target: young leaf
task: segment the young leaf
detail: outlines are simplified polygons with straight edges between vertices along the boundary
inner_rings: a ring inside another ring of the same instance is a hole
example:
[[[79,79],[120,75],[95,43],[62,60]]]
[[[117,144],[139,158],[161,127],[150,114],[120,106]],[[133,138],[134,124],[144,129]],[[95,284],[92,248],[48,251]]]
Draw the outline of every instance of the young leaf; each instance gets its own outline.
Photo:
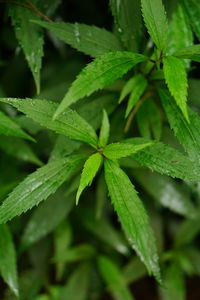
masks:
[[[149,224],[148,217],[141,201],[138,197],[133,185],[127,176],[119,167],[115,161],[105,160],[105,177],[109,192],[111,198],[115,209],[119,217],[121,223],[129,241],[146,266],[150,274],[153,274],[160,281],[160,273],[159,269],[157,252],[155,244],[154,236],[151,228]]]
[[[72,300],[87,300],[89,295],[90,282],[91,278],[91,268],[89,264],[84,263],[78,266],[69,278],[60,295],[59,300],[67,300],[65,299]]]
[[[188,23],[188,19],[182,6],[180,3],[178,3],[172,17],[172,19],[169,25],[168,44],[166,50],[167,54],[170,55],[174,55],[174,52],[177,51],[181,50],[186,47],[191,46],[193,43],[193,36],[191,28],[189,24]]]
[[[108,287],[111,293],[114,297],[114,299],[119,300],[133,300],[134,298],[128,287],[122,274],[121,271],[115,263],[107,257],[105,256],[99,256],[98,259],[98,264],[100,272]]]
[[[91,56],[96,57],[110,51],[122,50],[119,40],[115,36],[115,35],[108,31],[103,28],[99,28],[95,26],[91,26],[83,24],[77,23],[72,24],[72,23],[57,22],[53,22],[33,21],[35,23],[45,28],[51,32],[61,40],[68,44],[79,51]]]
[[[189,122],[188,114],[187,109],[187,86],[188,88],[187,80],[187,76],[184,64],[181,60],[177,58],[172,56],[168,56],[163,59],[163,67],[165,79],[169,89],[177,104],[183,113],[183,114],[188,122]]]
[[[180,49],[174,53],[173,52],[173,56],[175,56],[179,58],[188,59],[190,59],[197,62],[200,62],[200,44],[195,44],[197,45],[193,45],[185,48]]]
[[[58,192],[49,199],[41,204],[33,213],[29,220],[24,232],[22,236],[21,245],[22,243],[22,248],[27,247],[38,241],[43,238],[48,234],[55,229],[58,224],[69,214],[73,206],[74,198],[72,197],[67,198],[63,196],[63,193]],[[48,220],[51,219],[51,222]]]
[[[120,103],[125,99],[128,94],[130,94],[134,86],[135,81],[138,75],[137,75],[133,77],[128,80],[122,89],[120,95],[119,99],[119,103]]]
[[[195,33],[199,40],[200,40],[200,7],[198,1],[194,0],[183,0],[183,3],[184,5],[190,20],[190,23]]]
[[[32,10],[28,8],[17,5],[13,5],[11,4],[9,8],[9,13],[11,17],[12,23],[14,27],[16,36],[22,48],[29,66],[33,75],[35,82],[38,95],[40,91],[40,74],[41,64],[43,53],[43,35],[40,29],[34,24],[30,24],[30,19],[39,19],[39,16]]]
[[[146,56],[140,54],[123,51],[116,51],[107,53],[97,58],[92,62],[86,66],[78,76],[67,93],[63,99],[54,116],[55,119],[66,107],[76,102],[80,99],[91,94],[96,91],[103,88],[117,79],[121,77],[137,64],[146,60],[148,60]]]
[[[141,0],[142,10],[143,15],[145,24],[146,24],[147,29],[152,39],[160,51],[164,49],[166,45],[167,39],[168,26],[167,19],[163,4],[162,5],[162,0]]]
[[[147,147],[152,145],[153,142],[148,142],[150,143],[139,144],[141,145],[136,145],[125,143],[113,143],[106,146],[103,152],[103,153],[107,158],[112,159],[118,159],[124,157],[129,156]]]
[[[115,0],[110,0],[110,3],[111,11],[115,21],[116,27],[118,34],[127,50],[135,52],[137,52],[139,48],[141,40],[141,20],[140,1],[138,0],[125,0],[121,1]]]
[[[147,167],[154,171],[158,172],[158,173],[167,175],[173,177],[196,182],[200,181],[200,169],[199,165],[191,161],[188,157],[184,155],[180,152],[173,148],[161,142],[154,142],[154,144],[145,149],[145,148],[138,152],[132,155],[132,158],[138,162],[142,165]],[[135,145],[139,145],[146,142],[146,143],[150,140],[143,138],[131,138],[123,141],[128,143],[128,144],[132,143]]]
[[[83,170],[81,175],[80,184],[77,192],[76,199],[76,204],[78,204],[79,199],[82,192],[85,188],[86,187],[91,184],[97,172],[101,165],[102,161],[102,155],[99,153],[95,153],[88,158],[84,165]]]
[[[56,120],[52,119],[58,105],[50,101],[40,100],[34,99],[4,98],[0,98],[0,101],[10,104],[40,124],[56,132],[67,136],[72,139],[79,140],[85,142],[89,144],[93,147],[96,148],[97,143],[98,139],[94,130],[91,126],[74,111],[70,109],[65,110]]]
[[[14,293],[17,297],[19,295],[18,286],[17,274],[16,255],[14,245],[12,239],[11,233],[7,225],[0,225],[0,271],[1,275],[10,288]]]
[[[192,121],[190,124],[187,122],[178,108],[175,104],[173,100],[170,96],[168,92],[162,89],[159,89],[159,94],[162,101],[163,106],[167,115],[170,125],[179,141],[183,146],[185,150],[194,161],[199,162],[200,160],[200,118],[196,113],[191,110],[189,110],[189,114],[190,118]]]
[[[141,135],[146,138],[151,138],[151,136],[157,140],[159,140],[161,136],[162,131],[162,127],[160,111],[159,110],[153,99],[149,99],[147,102],[142,105],[136,115],[137,119],[138,128],[140,132]]]
[[[7,116],[2,112],[0,110],[0,134],[8,135],[9,136],[13,136],[26,139],[28,140],[35,141],[32,137],[22,130],[19,125],[16,124],[12,119]]]
[[[20,215],[33,207],[38,204],[42,201],[48,198],[48,196],[54,193],[63,182],[71,177],[83,161],[84,157],[81,155],[75,155],[65,159],[57,160],[44,166],[40,168],[35,172],[30,175],[15,188],[8,197],[3,203],[0,207],[0,223],[4,223],[16,216]]]
[[[125,117],[127,117],[134,106],[140,98],[144,92],[147,87],[147,81],[143,75],[139,74],[140,75],[137,75],[133,78],[134,80],[131,93],[129,98],[127,107],[125,115]]]
[[[103,109],[103,114],[102,125],[100,130],[99,139],[99,146],[104,148],[107,145],[109,137],[110,126],[108,116],[106,111],[104,110]]]
[[[39,158],[36,155],[31,148],[26,142],[22,140],[17,138],[4,136],[0,136],[1,141],[0,146],[0,147],[3,151],[9,155],[10,155],[26,162],[30,162],[39,166],[42,166],[43,164]]]

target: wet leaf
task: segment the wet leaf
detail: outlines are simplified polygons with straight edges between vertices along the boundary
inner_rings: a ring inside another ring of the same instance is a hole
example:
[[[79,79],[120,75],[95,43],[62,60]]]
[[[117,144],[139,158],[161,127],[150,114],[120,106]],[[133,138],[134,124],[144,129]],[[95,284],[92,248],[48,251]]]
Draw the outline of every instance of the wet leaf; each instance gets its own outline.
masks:
[[[135,52],[137,52],[140,46],[141,40],[141,21],[140,1],[138,0],[125,0],[121,1],[115,0],[110,0],[110,6],[112,14],[114,18],[118,35],[121,39],[126,49]]]
[[[74,48],[84,53],[93,57],[96,57],[110,51],[118,50],[122,50],[119,40],[110,32],[103,28],[77,23],[52,22],[52,23],[40,21],[32,21],[35,23],[45,28],[51,32],[57,37]]]
[[[31,23],[29,19],[39,19],[39,16],[32,10],[28,8],[17,5],[10,5],[9,9],[9,13],[11,17],[13,28],[14,26],[16,36],[23,51],[34,78],[38,95],[40,91],[40,71],[42,62],[43,50],[43,35],[39,27]]]
[[[166,46],[167,38],[168,27],[166,13],[164,9],[164,7],[162,3],[162,0],[141,0],[143,17],[148,31],[152,39],[158,48],[159,50],[163,50]]]
[[[91,185],[92,182],[101,165],[103,159],[101,154],[99,153],[95,153],[90,156],[85,163],[83,169],[81,176],[80,183],[77,193],[76,198],[76,204],[78,204],[79,199],[84,189],[89,185]]]
[[[65,159],[57,160],[44,166],[40,168],[35,172],[30,175],[15,188],[10,194],[0,207],[0,223],[4,223],[18,215],[20,215],[33,207],[38,204],[42,201],[47,199],[49,195],[53,194],[63,182],[71,177],[83,161],[84,157],[80,155],[75,155]]]
[[[145,210],[143,205],[137,194],[133,185],[126,174],[121,170],[116,162],[108,160],[105,160],[105,177],[111,199],[120,221],[128,239],[130,243],[146,266],[149,273],[154,275],[160,281],[160,275],[157,252],[155,242],[154,236],[151,228],[149,224],[148,217]]]
[[[117,79],[122,77],[126,73],[137,64],[148,59],[145,56],[140,54],[123,51],[117,51],[108,53],[107,53],[97,58],[92,62],[86,66],[78,76],[63,99],[54,116],[55,118],[67,107],[73,103],[77,102],[80,99],[91,94],[96,91],[103,88]]]
[[[163,90],[159,90],[159,92],[162,102],[164,108],[168,118],[170,125],[171,128],[181,144],[182,144],[186,152],[188,153],[192,160],[196,161],[198,164],[200,161],[200,117],[194,112],[190,109],[189,110],[189,116],[191,120],[190,124],[186,121],[184,117],[172,99],[167,91]]]
[[[145,149],[145,148],[138,152],[132,155],[132,158],[138,162],[142,165],[147,167],[153,171],[173,177],[192,181],[197,182],[200,180],[199,170],[199,166],[193,162],[186,156],[177,150],[161,142],[154,142],[154,144]],[[150,141],[144,138],[131,138],[123,141],[125,141],[128,143],[132,143],[136,145]]]
[[[129,156],[153,144],[150,141],[149,143],[139,144],[141,145],[136,145],[125,143],[114,143],[107,145],[104,149],[103,153],[107,158],[112,159],[120,159],[120,158]]]
[[[52,119],[57,107],[57,105],[51,101],[31,99],[7,98],[0,98],[0,101],[7,103],[15,107],[20,111],[24,113],[29,117],[40,124],[60,134],[66,135],[70,138],[88,143],[94,147],[96,147],[97,143],[97,137],[95,132],[93,128],[82,118],[73,110],[69,109],[66,110],[55,120]]]
[[[168,56],[163,59],[163,67],[165,79],[166,82],[168,87],[171,94],[174,98],[177,104],[188,122],[189,122],[187,107],[187,89],[188,85],[187,80],[187,76],[185,68],[183,61],[177,58],[172,56]]]
[[[7,116],[2,112],[0,110],[0,134],[11,136],[13,136],[29,140],[34,141],[34,139],[20,128],[20,126],[15,123],[12,119]]]

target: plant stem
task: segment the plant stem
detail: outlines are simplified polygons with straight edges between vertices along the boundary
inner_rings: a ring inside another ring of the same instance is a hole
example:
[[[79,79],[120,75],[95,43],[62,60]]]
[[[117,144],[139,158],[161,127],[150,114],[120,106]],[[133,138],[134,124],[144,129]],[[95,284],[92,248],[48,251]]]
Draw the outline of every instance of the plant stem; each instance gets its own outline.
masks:
[[[47,16],[40,11],[33,5],[31,1],[25,1],[29,4],[23,3],[21,3],[17,1],[13,1],[7,0],[9,1],[4,0],[0,0],[0,3],[11,4],[13,4],[21,6],[32,10],[42,17],[47,21],[49,22],[53,22],[53,20],[52,20]]]
[[[152,91],[147,91],[144,95],[138,102],[133,109],[128,118],[125,126],[124,131],[126,134],[129,131],[132,121],[135,115],[139,109],[146,99],[147,99],[152,96],[153,96],[153,95]]]

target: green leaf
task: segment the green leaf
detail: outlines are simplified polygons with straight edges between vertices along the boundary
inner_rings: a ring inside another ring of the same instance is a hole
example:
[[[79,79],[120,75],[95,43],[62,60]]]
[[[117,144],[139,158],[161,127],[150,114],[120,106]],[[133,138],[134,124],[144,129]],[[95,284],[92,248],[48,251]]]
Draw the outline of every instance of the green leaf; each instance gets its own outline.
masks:
[[[0,225],[0,271],[1,275],[6,283],[8,284],[10,288],[14,293],[17,297],[19,295],[18,286],[17,274],[16,255],[14,245],[12,239],[11,233],[7,225]]]
[[[86,99],[85,104],[83,100],[81,103],[77,103],[74,105],[75,109],[79,115],[92,125],[94,129],[98,129],[101,126],[103,114],[99,112],[101,112],[105,109],[108,115],[109,115],[113,112],[117,105],[117,94],[115,93],[109,93],[98,96],[96,96],[96,95],[92,97],[93,99],[91,102],[89,99],[90,97]]]
[[[83,156],[79,155],[75,155],[65,159],[57,160],[44,166],[40,168],[35,172],[30,175],[15,188],[10,194],[0,207],[0,223],[4,223],[18,215],[20,215],[46,199],[57,190],[59,186],[61,186],[63,182],[71,177],[83,161]]]
[[[168,92],[162,89],[159,89],[159,94],[161,98],[163,106],[167,115],[170,125],[171,128],[174,132],[179,141],[183,146],[185,150],[194,161],[199,162],[200,160],[200,118],[196,113],[191,110],[189,110],[189,116],[192,121],[190,124],[187,122],[178,108],[175,104],[173,100],[170,96]]]
[[[195,44],[197,45],[193,45],[185,48],[180,49],[174,53],[173,52],[173,56],[175,56],[179,58],[186,59],[190,59],[197,62],[200,62],[200,44]]]
[[[2,112],[0,110],[0,134],[8,135],[9,136],[13,136],[26,139],[33,141],[35,141],[32,137],[22,130],[19,125],[16,124],[12,119],[7,116]]]
[[[31,148],[26,142],[22,140],[17,138],[4,136],[0,136],[1,141],[0,145],[0,149],[1,149],[6,153],[21,160],[28,162],[30,162],[39,166],[42,166],[43,164],[39,158],[36,155]]]
[[[185,300],[186,292],[185,282],[183,273],[179,266],[176,264],[174,263],[167,267],[164,274],[164,280],[163,285],[164,283],[165,288],[161,289],[161,299],[164,300]]]
[[[110,5],[113,17],[114,17],[115,22],[118,33],[118,34],[127,50],[134,51],[132,52],[137,52],[139,48],[141,40],[141,20],[140,1],[138,0],[126,0],[120,1],[114,0],[110,0]]]
[[[52,259],[53,262],[66,262],[71,263],[89,259],[93,257],[96,253],[95,248],[89,244],[77,244],[79,245],[68,249],[65,255],[59,256]]]
[[[38,241],[54,230],[57,226],[70,212],[73,206],[74,198],[72,197],[67,198],[63,194],[63,192],[58,192],[43,203],[34,211],[27,224],[21,239],[22,248],[27,247]],[[51,219],[51,222],[48,221]]]
[[[102,161],[102,155],[99,153],[95,153],[90,156],[85,163],[83,169],[81,176],[80,183],[77,193],[76,198],[76,203],[77,205],[81,194],[86,187],[91,184],[95,176],[101,165]]]
[[[34,24],[30,24],[30,19],[39,19],[39,17],[33,10],[19,5],[15,5],[11,4],[9,8],[9,15],[11,16],[12,24],[14,27],[16,36],[18,40],[20,45],[22,48],[26,59],[33,75],[35,82],[38,95],[40,91],[40,72],[42,60],[43,52],[43,35],[40,29]]]
[[[72,140],[67,137],[63,135],[59,135],[56,140],[54,144],[54,148],[53,149],[50,156],[49,161],[50,162],[54,160],[63,158],[67,156],[75,151],[80,148],[81,143],[77,141]]]
[[[120,169],[116,162],[108,160],[105,160],[105,177],[109,192],[111,198],[115,209],[119,217],[121,223],[128,239],[130,243],[146,266],[150,274],[153,274],[160,281],[160,273],[159,269],[157,252],[153,233],[149,223],[148,217],[141,201],[138,197],[133,185],[126,174]]]
[[[137,64],[146,60],[148,58],[140,54],[123,51],[116,51],[107,53],[97,58],[92,62],[86,66],[78,76],[67,93],[63,99],[54,116],[55,118],[67,107],[73,103],[77,102],[80,99],[91,94],[96,91],[103,88],[117,79],[121,77]]]
[[[71,227],[67,220],[66,219],[55,229],[54,234],[54,248],[55,256],[60,257],[66,254],[72,241],[72,236],[73,236]],[[56,280],[60,281],[62,278],[65,268],[65,266],[66,264],[62,262],[60,263],[58,262],[55,267],[56,267]]]
[[[99,270],[111,293],[114,297],[114,299],[119,300],[133,300],[134,298],[127,285],[119,267],[111,260],[108,257],[104,256],[99,256],[98,259]]]
[[[142,165],[147,167],[154,171],[158,172],[158,173],[167,175],[173,177],[182,179],[196,182],[200,181],[200,169],[198,165],[180,152],[173,148],[161,142],[154,142],[154,144],[145,149],[145,148],[131,156],[131,157]],[[132,138],[123,141],[129,143],[133,143],[135,145],[139,145],[142,143],[148,142],[150,140],[143,138]]]
[[[164,9],[164,7],[162,3],[162,0],[141,0],[142,10],[143,15],[145,24],[146,24],[147,29],[152,39],[158,48],[159,50],[163,50],[165,48],[167,40],[168,25],[167,20],[166,13]]]
[[[96,185],[95,200],[95,214],[96,220],[100,220],[103,214],[105,207],[105,206],[107,202],[107,188],[103,174],[103,172],[99,175],[101,176],[98,176]],[[0,195],[1,197],[1,193]]]
[[[168,55],[174,55],[174,52],[177,51],[181,50],[186,47],[191,46],[193,43],[193,36],[191,28],[189,24],[188,23],[188,19],[182,6],[180,3],[178,3],[176,9],[173,14],[172,19],[169,25],[168,45],[167,46],[166,51]]]
[[[138,101],[144,92],[147,87],[148,82],[147,81],[143,75],[139,74],[140,75],[136,75],[133,79],[132,86],[132,90],[129,98],[127,107],[125,117],[127,117],[134,106]]]
[[[183,0],[183,3],[189,17],[190,23],[195,33],[199,40],[200,40],[200,7],[198,1],[194,0]]]
[[[140,132],[141,135],[146,138],[151,138],[151,136],[157,140],[159,140],[161,137],[162,130],[161,115],[158,107],[153,100],[154,99],[148,99],[140,108],[136,115],[137,119],[138,128]]]
[[[65,299],[72,300],[87,300],[89,295],[89,291],[91,278],[91,268],[89,264],[80,264],[70,276],[60,295],[59,300],[67,300]]]
[[[177,104],[181,110],[187,121],[189,122],[189,119],[187,109],[187,89],[188,85],[187,80],[187,76],[185,68],[183,61],[177,58],[172,56],[168,56],[163,59],[163,68],[164,72],[165,80],[172,95],[174,97]]]
[[[98,220],[97,220],[92,211],[91,213],[87,210],[83,210],[83,213],[81,210],[80,214],[80,218],[85,228],[89,231],[99,239],[121,254],[125,255],[129,254],[129,250],[127,245],[125,241],[123,239],[120,234],[112,225],[107,219],[106,217],[102,217]],[[104,233],[106,232],[107,234]]]
[[[174,212],[189,218],[194,218],[196,215],[196,209],[191,200],[189,196],[185,191],[180,184],[170,178],[166,176],[161,175],[155,172],[150,172],[147,170],[141,170],[137,169],[137,171],[133,172],[133,176],[148,193],[150,195],[163,206],[168,208]]]
[[[125,143],[121,143],[117,142],[119,143],[113,143],[106,146],[103,152],[103,153],[107,158],[112,159],[118,159],[124,157],[129,156],[153,144],[152,143],[152,142],[136,145]]]
[[[58,106],[54,103],[50,101],[40,100],[34,99],[4,98],[0,98],[0,101],[7,103],[15,107],[20,111],[24,113],[29,117],[40,124],[56,132],[67,136],[72,139],[79,140],[88,143],[93,147],[96,148],[97,143],[98,139],[94,130],[89,124],[74,111],[70,109],[65,110],[56,120],[52,119],[55,112]]]
[[[142,278],[146,275],[147,275],[147,272],[145,267],[139,259],[140,258],[136,257],[129,261],[127,265],[125,265],[122,271],[125,279],[128,284],[133,282]]]
[[[140,75],[135,75],[134,77],[130,78],[125,84],[121,91],[119,99],[119,103],[120,103],[126,98],[128,94],[130,94],[133,88],[135,80],[135,77],[139,76]]]
[[[105,147],[107,145],[109,138],[110,126],[108,116],[106,111],[104,109],[103,112],[103,116],[102,123],[99,136],[99,146],[101,147]]]
[[[119,40],[110,32],[103,28],[77,23],[52,22],[34,21],[33,22],[45,28],[51,32],[57,37],[74,48],[84,53],[93,57],[96,57],[110,51],[118,50],[122,50]]]
[[[197,237],[200,232],[200,227],[199,218],[200,212],[198,209],[197,213],[197,217],[196,219],[188,220],[184,220],[181,224],[176,233],[174,237],[175,243],[175,247],[178,248],[182,248],[186,246],[187,245],[191,244],[193,240]]]

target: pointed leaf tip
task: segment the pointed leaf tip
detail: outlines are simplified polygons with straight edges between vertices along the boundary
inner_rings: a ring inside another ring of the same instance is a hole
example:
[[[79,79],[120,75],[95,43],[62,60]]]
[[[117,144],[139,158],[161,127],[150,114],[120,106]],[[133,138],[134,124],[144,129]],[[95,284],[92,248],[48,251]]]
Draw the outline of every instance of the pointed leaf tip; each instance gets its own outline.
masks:
[[[76,205],[78,205],[78,202],[81,195],[83,191],[86,187],[87,186],[91,184],[99,169],[101,165],[103,159],[101,154],[99,153],[94,153],[96,154],[92,154],[86,161],[84,165],[83,170],[81,175],[80,184],[77,192],[76,199]]]

